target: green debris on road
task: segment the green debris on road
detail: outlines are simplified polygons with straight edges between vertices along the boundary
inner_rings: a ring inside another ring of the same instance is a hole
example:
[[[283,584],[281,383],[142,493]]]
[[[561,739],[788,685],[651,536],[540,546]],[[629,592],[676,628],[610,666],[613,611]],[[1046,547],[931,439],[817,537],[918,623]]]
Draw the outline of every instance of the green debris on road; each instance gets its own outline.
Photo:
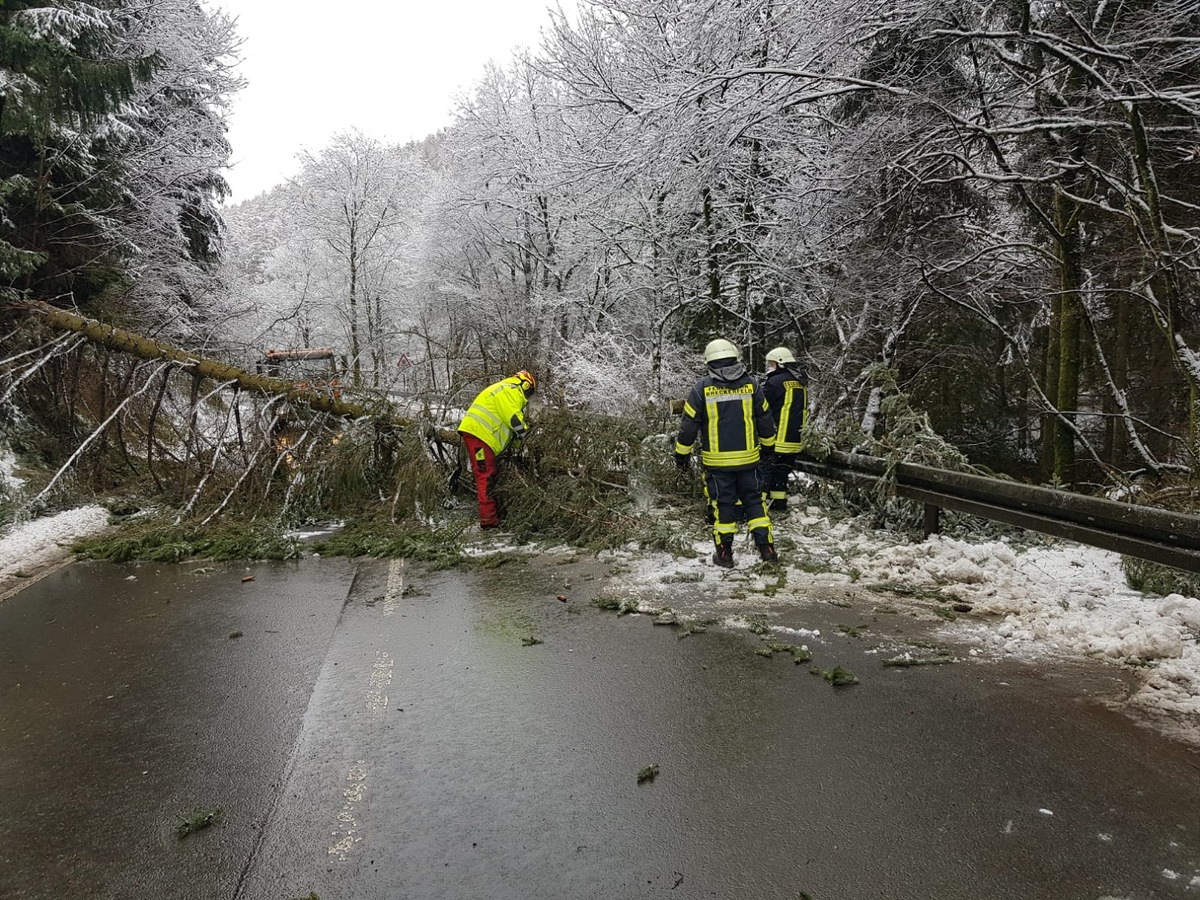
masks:
[[[835,687],[858,684],[859,680],[853,672],[841,666],[838,666],[831,670],[823,670],[815,667],[809,670],[811,673],[820,675],[823,679],[829,682]]]
[[[772,641],[755,651],[759,655],[770,657],[777,653],[790,653],[793,657],[793,661],[797,664],[811,660],[812,656],[811,652],[805,648],[794,644]]]
[[[621,616],[642,612],[658,615],[659,610],[645,610],[641,609],[639,600],[632,598],[618,598],[607,595],[600,595],[592,599],[591,604],[602,610],[615,611]]]
[[[182,839],[195,832],[206,829],[216,823],[222,815],[222,811],[219,807],[213,808],[205,808],[197,807],[189,813],[179,815],[179,822],[175,829],[178,837]]]
[[[922,656],[915,656],[909,653],[905,653],[883,661],[882,666],[887,667],[911,667],[946,664],[955,662],[955,658],[951,655],[945,654]]]

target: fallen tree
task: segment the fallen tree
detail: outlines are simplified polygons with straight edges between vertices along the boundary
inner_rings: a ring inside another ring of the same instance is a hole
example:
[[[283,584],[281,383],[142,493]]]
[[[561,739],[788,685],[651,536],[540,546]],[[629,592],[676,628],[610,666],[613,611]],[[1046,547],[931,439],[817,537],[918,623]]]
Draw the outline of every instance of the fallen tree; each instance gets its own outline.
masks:
[[[304,404],[316,411],[348,419],[360,418],[373,413],[360,404],[343,401],[331,395],[299,388],[290,380],[252,373],[218,360],[203,357],[190,351],[63,310],[41,301],[30,301],[25,305],[52,327],[80,334],[88,340],[107,349],[123,352],[148,361],[162,360],[176,363],[200,377],[210,378],[219,382],[235,383],[243,389],[269,396],[282,396],[290,402]],[[391,422],[397,425],[413,425],[411,421],[388,415]]]
[[[33,329],[25,349],[9,358],[0,373],[9,385],[3,396],[22,408],[40,410],[39,422],[57,435],[53,451],[42,457],[58,467],[31,502],[54,502],[50,494],[71,472],[85,475],[87,489],[163,499],[175,511],[168,528],[192,519],[203,524],[230,513],[235,519],[267,515],[294,520],[354,514],[384,499],[392,522],[463,502],[465,514],[473,507],[473,484],[455,475],[462,470],[461,441],[450,423],[398,416],[387,398],[355,403],[274,374],[262,374],[39,301],[21,304]],[[540,408],[525,444],[511,452],[503,491],[513,527],[529,536],[550,533],[603,543],[605,532],[628,535],[635,527],[627,507],[638,470],[638,493],[655,493],[648,485],[674,473],[669,452],[641,445],[657,425],[595,417],[574,409]],[[241,391],[266,401],[246,408],[236,397]],[[155,490],[147,491],[136,483],[143,474],[153,479]]]

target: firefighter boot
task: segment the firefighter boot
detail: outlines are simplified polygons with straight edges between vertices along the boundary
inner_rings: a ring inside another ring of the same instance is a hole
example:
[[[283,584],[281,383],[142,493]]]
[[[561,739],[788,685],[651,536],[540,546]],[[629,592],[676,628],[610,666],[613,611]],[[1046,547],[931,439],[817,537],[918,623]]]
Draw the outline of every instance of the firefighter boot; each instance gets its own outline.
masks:
[[[779,558],[774,544],[769,542],[765,542],[757,545],[761,560],[765,562],[777,563]]]
[[[731,535],[722,536],[720,543],[716,544],[716,548],[712,558],[714,564],[721,567],[730,568],[734,567],[733,552],[733,539]]]

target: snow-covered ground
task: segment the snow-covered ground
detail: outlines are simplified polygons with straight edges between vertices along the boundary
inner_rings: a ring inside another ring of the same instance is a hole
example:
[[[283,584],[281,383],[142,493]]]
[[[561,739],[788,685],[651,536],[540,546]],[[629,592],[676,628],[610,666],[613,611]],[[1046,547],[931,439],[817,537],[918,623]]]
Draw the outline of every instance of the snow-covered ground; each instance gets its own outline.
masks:
[[[109,514],[105,508],[98,506],[85,506],[9,527],[0,538],[0,591],[23,579],[36,575],[39,570],[69,556],[69,545],[79,539],[99,534],[108,526]]]
[[[817,508],[794,512],[776,527],[795,547],[780,558],[786,578],[771,577],[743,535],[738,537],[735,570],[721,570],[709,562],[710,543],[698,540],[692,559],[628,549],[609,554],[626,570],[621,577],[622,591],[644,596],[646,608],[668,606],[682,595],[681,585],[731,617],[760,597],[763,605],[776,607],[825,601],[833,587],[870,592],[880,604],[921,606],[933,621],[939,639],[970,648],[969,657],[981,661],[1011,656],[1026,659],[1099,659],[1127,667],[1141,685],[1127,702],[1129,710],[1179,739],[1200,747],[1200,599],[1173,594],[1165,597],[1132,590],[1125,581],[1119,554],[1049,538],[1024,548],[1002,541],[973,543],[937,535],[917,543],[885,532],[865,531],[851,522],[829,522]]]
[[[630,548],[605,555],[622,566],[621,588],[650,607],[668,606],[682,584],[734,618],[757,596],[772,605],[819,603],[822,589],[842,588],[876,592],[880,602],[921,604],[928,613],[932,607],[960,608],[955,618],[937,619],[937,631],[945,640],[971,647],[970,655],[978,661],[1010,656],[1026,659],[1097,658],[1128,667],[1141,683],[1127,705],[1175,736],[1200,747],[1200,600],[1194,597],[1149,595],[1127,587],[1118,554],[1050,539],[1021,549],[1003,541],[972,543],[937,535],[915,544],[897,535],[860,529],[854,522],[831,522],[816,508],[795,512],[777,527],[792,549],[783,555],[784,580],[757,564],[744,536],[738,538],[737,566],[731,573],[710,564],[708,541],[697,541],[694,556],[684,558]],[[64,557],[72,540],[101,532],[109,522],[107,512],[100,506],[88,506],[11,527],[0,538],[0,581],[10,583]],[[489,540],[488,553],[503,549],[503,535]]]

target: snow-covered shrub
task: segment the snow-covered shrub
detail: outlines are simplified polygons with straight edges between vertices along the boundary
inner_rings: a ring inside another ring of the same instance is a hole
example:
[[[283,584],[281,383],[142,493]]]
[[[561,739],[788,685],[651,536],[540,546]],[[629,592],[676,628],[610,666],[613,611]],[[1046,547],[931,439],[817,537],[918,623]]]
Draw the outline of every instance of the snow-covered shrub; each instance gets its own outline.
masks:
[[[562,388],[565,401],[569,406],[607,415],[637,415],[651,408],[665,409],[673,399],[684,399],[693,382],[701,375],[703,363],[697,353],[671,344],[663,345],[660,370],[654,372],[652,352],[648,342],[616,334],[593,333],[576,339],[565,346],[554,363],[554,380]]]

